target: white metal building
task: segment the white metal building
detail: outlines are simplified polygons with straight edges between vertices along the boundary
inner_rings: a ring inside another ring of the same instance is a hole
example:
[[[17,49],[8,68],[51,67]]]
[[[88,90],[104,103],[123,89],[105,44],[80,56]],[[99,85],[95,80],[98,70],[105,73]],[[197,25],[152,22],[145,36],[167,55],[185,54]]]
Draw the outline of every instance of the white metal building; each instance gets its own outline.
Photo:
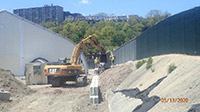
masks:
[[[72,51],[75,45],[70,39],[67,39],[58,34],[55,33],[34,23],[22,18],[7,11],[0,11],[0,68],[4,69],[9,70],[16,75],[24,75],[25,64],[28,63],[36,58],[40,57],[52,62],[52,61],[56,61],[59,59],[57,58],[62,58],[66,57],[70,58],[72,54]]]

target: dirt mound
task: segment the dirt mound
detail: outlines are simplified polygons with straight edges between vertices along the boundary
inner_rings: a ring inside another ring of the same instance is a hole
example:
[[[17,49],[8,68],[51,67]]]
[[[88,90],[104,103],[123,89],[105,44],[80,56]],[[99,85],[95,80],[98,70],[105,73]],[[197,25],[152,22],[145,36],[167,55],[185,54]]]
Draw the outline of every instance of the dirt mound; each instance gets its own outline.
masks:
[[[0,90],[3,90],[11,92],[11,97],[19,97],[25,95],[27,95],[33,92],[34,92],[34,91],[15,78],[14,75],[7,71],[5,71],[1,69],[0,72]]]
[[[93,104],[90,103],[90,99],[88,94],[84,94],[86,95],[81,95],[79,98],[79,99],[76,103],[72,110],[74,112],[108,112],[108,108],[107,104],[108,105],[106,101],[101,103],[97,105]]]
[[[3,70],[4,69],[0,69],[0,90],[2,90],[9,91],[11,94],[11,101],[7,102],[3,101],[0,101],[0,111],[3,112],[9,112],[9,109],[14,105],[18,104],[23,97],[30,94],[35,92],[35,91],[25,85],[14,77],[14,76],[11,72]]]
[[[100,81],[99,79],[100,88],[103,99],[105,99],[105,94],[108,89],[113,88],[111,89],[116,89],[117,86],[121,84],[121,83],[132,71],[131,66],[132,66],[134,65],[130,63],[126,63],[126,64],[115,66],[105,71],[101,74],[100,75]]]
[[[137,112],[145,111],[154,112],[169,112],[173,111],[173,112],[193,110],[192,106],[196,104],[200,104],[200,79],[199,81],[200,73],[199,75],[200,69],[199,67],[200,63],[200,56],[193,56],[174,54],[164,55],[152,57],[153,59],[152,69],[146,69],[146,63],[137,70],[135,66],[138,61],[129,62],[124,64],[118,65],[104,72],[100,77],[100,86],[104,96],[106,91],[106,96],[108,100],[109,110],[111,112],[119,112],[123,111],[130,112],[132,111]],[[172,72],[168,74],[168,69],[171,64],[174,64],[177,68]],[[187,102],[182,100],[187,99],[189,100]],[[195,107],[195,109],[199,109]]]

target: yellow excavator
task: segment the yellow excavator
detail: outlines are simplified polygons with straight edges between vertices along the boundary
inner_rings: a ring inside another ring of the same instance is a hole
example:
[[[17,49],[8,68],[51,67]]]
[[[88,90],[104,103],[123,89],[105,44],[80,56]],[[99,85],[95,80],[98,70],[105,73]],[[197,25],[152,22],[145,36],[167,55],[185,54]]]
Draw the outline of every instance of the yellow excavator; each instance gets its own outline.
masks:
[[[52,77],[52,79],[51,83],[53,87],[57,87],[62,85],[63,84],[67,82],[65,81],[75,81],[77,86],[82,86],[87,85],[87,74],[85,74],[85,71],[80,64],[81,61],[79,57],[80,57],[80,53],[90,46],[93,46],[101,53],[100,58],[100,62],[106,63],[107,61],[106,51],[104,48],[96,38],[95,36],[90,35],[90,36],[82,40],[74,47],[71,59],[66,59],[64,63],[47,63],[47,65],[45,67],[45,75],[48,76]]]

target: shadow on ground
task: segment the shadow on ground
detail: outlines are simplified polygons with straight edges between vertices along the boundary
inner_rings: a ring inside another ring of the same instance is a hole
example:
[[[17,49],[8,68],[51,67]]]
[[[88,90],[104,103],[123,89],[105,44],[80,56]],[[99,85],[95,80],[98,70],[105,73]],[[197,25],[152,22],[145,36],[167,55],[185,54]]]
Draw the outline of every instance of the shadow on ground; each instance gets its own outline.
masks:
[[[200,112],[200,104],[195,104],[187,111],[190,112]]]
[[[158,96],[156,96],[148,97],[149,93],[163,81],[167,76],[163,77],[158,80],[146,89],[142,91],[141,91],[137,88],[132,89],[116,90],[116,91],[114,90],[111,92],[115,93],[120,92],[126,96],[126,97],[140,99],[144,102],[142,104],[137,106],[132,112],[145,112],[149,110],[160,101],[160,97]]]
[[[75,84],[62,84],[61,86],[57,87],[50,86],[53,88],[76,88],[85,87],[89,85],[90,84],[87,84],[82,86],[78,86]]]

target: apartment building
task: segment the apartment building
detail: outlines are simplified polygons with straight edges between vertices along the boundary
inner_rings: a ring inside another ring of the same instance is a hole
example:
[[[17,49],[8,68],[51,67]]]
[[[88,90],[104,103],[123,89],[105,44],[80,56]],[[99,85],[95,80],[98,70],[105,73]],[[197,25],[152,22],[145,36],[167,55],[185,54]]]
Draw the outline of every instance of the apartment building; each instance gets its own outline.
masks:
[[[41,24],[39,23],[43,22],[47,22],[51,21],[50,22],[54,21],[58,23],[59,23],[63,22],[64,18],[63,13],[63,7],[56,5],[54,7],[53,3],[52,5],[48,6],[50,5],[45,5],[42,7],[27,8],[17,9],[13,10],[13,13],[24,18],[29,20],[35,23]]]

